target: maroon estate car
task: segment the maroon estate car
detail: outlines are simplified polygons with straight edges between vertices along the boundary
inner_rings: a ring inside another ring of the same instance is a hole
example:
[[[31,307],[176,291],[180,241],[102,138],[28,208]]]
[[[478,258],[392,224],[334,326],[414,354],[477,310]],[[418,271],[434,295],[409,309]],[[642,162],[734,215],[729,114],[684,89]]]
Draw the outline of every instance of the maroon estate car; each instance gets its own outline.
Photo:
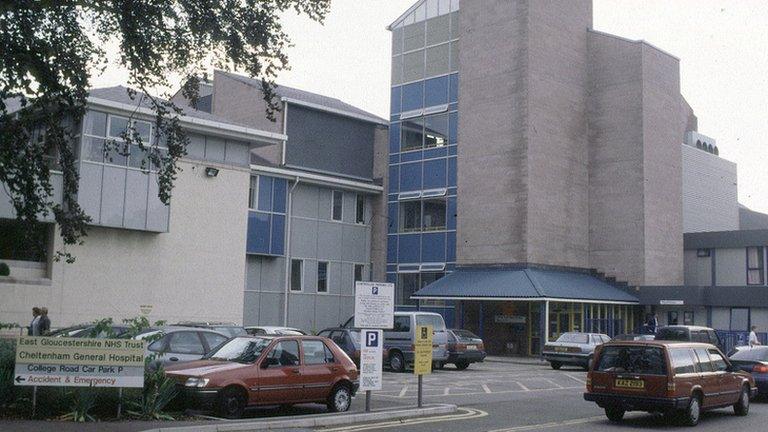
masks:
[[[358,388],[358,371],[351,359],[328,338],[313,336],[287,336],[279,337],[257,336],[240,336],[230,340],[201,360],[170,367],[166,371],[167,376],[172,377],[182,389],[185,401],[200,408],[214,408],[222,415],[229,418],[239,418],[247,406],[260,405],[286,405],[315,402],[327,404],[329,411],[345,411],[349,409],[352,399]]]

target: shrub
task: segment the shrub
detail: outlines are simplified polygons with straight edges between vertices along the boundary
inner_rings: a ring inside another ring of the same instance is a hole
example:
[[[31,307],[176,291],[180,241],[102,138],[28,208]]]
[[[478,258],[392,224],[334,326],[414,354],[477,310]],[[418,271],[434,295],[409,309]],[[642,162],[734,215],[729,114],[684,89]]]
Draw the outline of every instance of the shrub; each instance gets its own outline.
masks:
[[[0,262],[0,276],[9,276],[10,274],[10,270],[9,266],[5,263],[4,262]]]
[[[71,401],[66,413],[60,416],[59,419],[77,422],[96,421],[95,417],[91,413],[96,404],[97,392],[89,388],[76,388],[68,392]]]
[[[155,371],[149,370],[145,371],[145,379],[144,388],[140,398],[136,401],[128,401],[129,408],[126,412],[130,415],[140,419],[151,420],[174,420],[172,416],[165,412],[166,407],[174,400],[177,395],[177,390],[174,381],[166,376],[163,367],[159,366]]]

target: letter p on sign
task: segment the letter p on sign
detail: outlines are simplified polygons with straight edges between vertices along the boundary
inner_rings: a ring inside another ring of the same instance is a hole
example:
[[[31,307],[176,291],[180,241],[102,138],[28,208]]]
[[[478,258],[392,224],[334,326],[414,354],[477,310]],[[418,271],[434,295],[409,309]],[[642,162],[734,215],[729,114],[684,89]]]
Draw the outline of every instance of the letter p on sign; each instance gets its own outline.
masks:
[[[372,331],[368,332],[366,332],[366,337],[365,344],[366,342],[366,347],[377,347],[379,342],[378,339],[378,332]]]

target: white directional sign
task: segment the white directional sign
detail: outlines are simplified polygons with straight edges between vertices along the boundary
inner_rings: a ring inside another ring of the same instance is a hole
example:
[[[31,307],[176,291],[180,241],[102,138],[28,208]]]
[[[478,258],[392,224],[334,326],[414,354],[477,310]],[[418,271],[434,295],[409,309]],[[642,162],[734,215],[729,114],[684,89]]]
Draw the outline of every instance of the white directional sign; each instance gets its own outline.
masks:
[[[376,330],[366,329],[361,331],[361,339],[360,370],[359,379],[361,391],[382,390],[383,351],[383,334],[382,330]]]
[[[355,289],[355,304],[354,327],[368,329],[390,329],[393,327],[394,315],[394,284],[390,283],[370,282],[357,281]]]

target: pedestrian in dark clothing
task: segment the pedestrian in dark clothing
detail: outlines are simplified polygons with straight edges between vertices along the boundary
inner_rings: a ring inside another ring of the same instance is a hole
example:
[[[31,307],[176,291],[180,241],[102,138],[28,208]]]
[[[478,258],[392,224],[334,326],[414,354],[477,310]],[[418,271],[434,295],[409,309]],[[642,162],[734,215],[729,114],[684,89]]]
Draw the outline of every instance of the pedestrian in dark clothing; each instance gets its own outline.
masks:
[[[28,336],[35,336],[39,335],[39,324],[41,317],[41,309],[38,307],[32,307],[33,318],[28,329]]]
[[[655,334],[657,330],[658,324],[658,320],[656,314],[653,314],[649,316],[648,323],[648,328],[650,332],[650,333]]]
[[[50,333],[50,328],[51,322],[48,316],[48,310],[45,306],[40,309],[41,314],[39,326],[39,335],[45,336]]]

